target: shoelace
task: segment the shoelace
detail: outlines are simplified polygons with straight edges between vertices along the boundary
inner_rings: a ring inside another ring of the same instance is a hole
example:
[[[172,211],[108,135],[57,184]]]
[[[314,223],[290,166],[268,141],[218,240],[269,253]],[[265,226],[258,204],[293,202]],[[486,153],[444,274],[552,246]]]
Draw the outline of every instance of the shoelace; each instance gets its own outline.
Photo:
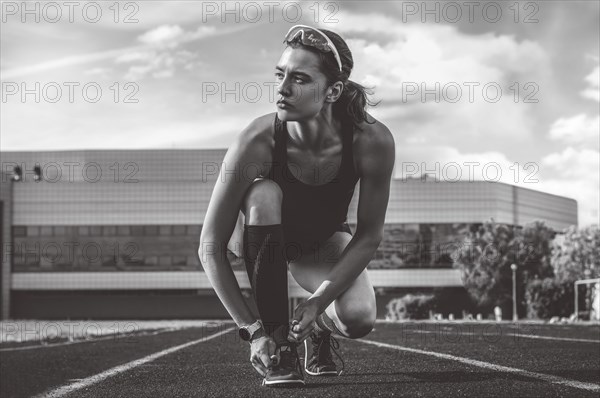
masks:
[[[328,338],[329,342],[329,347],[332,351],[342,363],[342,370],[338,374],[339,377],[345,369],[345,364],[342,358],[337,351],[339,348],[339,342],[331,334],[327,337],[323,337],[319,339],[318,334],[315,333],[312,337],[313,339],[313,351],[315,347],[320,357],[322,352],[321,349],[325,343]],[[325,359],[329,361],[333,361],[330,350],[324,349]]]
[[[285,325],[281,325],[276,328],[272,336],[276,342],[279,348],[280,358],[280,362],[276,366],[286,365],[290,365],[294,358],[287,358],[295,355],[295,368],[300,370],[303,378],[306,377],[300,360],[296,343],[290,343],[287,339],[288,329]],[[285,348],[288,349],[281,350]]]
[[[294,356],[295,358],[295,368],[300,370],[300,372],[305,379],[306,375],[304,373],[297,349],[293,351],[290,345],[286,345],[284,346],[289,348],[289,350],[283,351],[282,352],[280,348],[280,354],[281,360],[279,364],[281,367],[282,363],[288,364],[287,363],[287,357],[290,356]],[[282,348],[284,347],[283,345]]]

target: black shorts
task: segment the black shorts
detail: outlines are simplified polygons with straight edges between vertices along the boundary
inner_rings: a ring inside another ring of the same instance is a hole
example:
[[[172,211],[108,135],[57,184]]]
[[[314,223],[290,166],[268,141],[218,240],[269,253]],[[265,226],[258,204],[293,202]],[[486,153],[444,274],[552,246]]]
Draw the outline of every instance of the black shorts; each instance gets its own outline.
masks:
[[[336,232],[346,232],[352,236],[353,234],[350,227],[347,222],[345,222],[338,225],[336,229],[332,232],[330,236],[323,240],[302,239],[286,240],[284,247],[284,256],[287,261],[293,261],[308,253],[312,253],[322,248],[327,240]]]

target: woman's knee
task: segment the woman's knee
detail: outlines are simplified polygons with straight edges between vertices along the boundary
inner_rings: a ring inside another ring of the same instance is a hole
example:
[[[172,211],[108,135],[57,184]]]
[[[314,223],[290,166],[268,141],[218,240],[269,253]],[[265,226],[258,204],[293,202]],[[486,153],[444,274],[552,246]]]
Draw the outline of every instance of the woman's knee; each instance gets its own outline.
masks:
[[[375,316],[371,316],[371,314],[365,314],[365,316],[360,319],[357,319],[349,323],[346,327],[346,333],[348,338],[355,339],[361,338],[369,334],[373,330],[375,322]]]
[[[347,310],[341,312],[338,316],[340,321],[343,325],[343,331],[348,338],[356,339],[368,335],[373,329],[376,318],[376,307],[375,303],[371,303],[367,300],[361,302],[357,302],[353,305],[348,306]]]
[[[242,211],[246,217],[246,224],[272,224],[281,222],[281,216],[280,212],[283,195],[282,191],[278,184],[271,180],[267,179],[259,179],[252,183],[246,192],[243,202]]]

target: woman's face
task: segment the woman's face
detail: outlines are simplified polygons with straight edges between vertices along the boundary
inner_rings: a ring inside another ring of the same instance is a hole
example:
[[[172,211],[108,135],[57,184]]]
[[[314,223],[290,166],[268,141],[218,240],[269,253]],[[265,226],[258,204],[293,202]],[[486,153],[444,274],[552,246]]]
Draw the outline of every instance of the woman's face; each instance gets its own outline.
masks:
[[[276,103],[278,118],[283,121],[290,121],[305,120],[316,116],[321,110],[325,102],[325,98],[329,93],[325,75],[319,70],[320,58],[317,54],[302,48],[295,48],[287,47],[283,53],[275,68],[275,76],[278,83],[276,101],[283,100],[288,104]]]

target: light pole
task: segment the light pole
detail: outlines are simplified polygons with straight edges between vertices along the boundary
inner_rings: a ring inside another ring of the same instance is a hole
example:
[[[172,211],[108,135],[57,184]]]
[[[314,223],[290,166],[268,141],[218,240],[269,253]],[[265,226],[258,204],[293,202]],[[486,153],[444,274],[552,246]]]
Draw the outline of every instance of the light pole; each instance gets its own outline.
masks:
[[[593,285],[586,285],[585,296],[585,301],[586,309],[585,307],[586,314],[589,313],[589,318],[591,321],[591,295],[593,287]],[[585,280],[591,279],[590,278],[591,274],[591,270],[589,268],[584,270],[584,276]]]
[[[512,288],[513,308],[513,320],[515,323],[518,319],[517,310],[516,289],[516,275],[517,265],[513,263],[511,266],[512,274]]]

